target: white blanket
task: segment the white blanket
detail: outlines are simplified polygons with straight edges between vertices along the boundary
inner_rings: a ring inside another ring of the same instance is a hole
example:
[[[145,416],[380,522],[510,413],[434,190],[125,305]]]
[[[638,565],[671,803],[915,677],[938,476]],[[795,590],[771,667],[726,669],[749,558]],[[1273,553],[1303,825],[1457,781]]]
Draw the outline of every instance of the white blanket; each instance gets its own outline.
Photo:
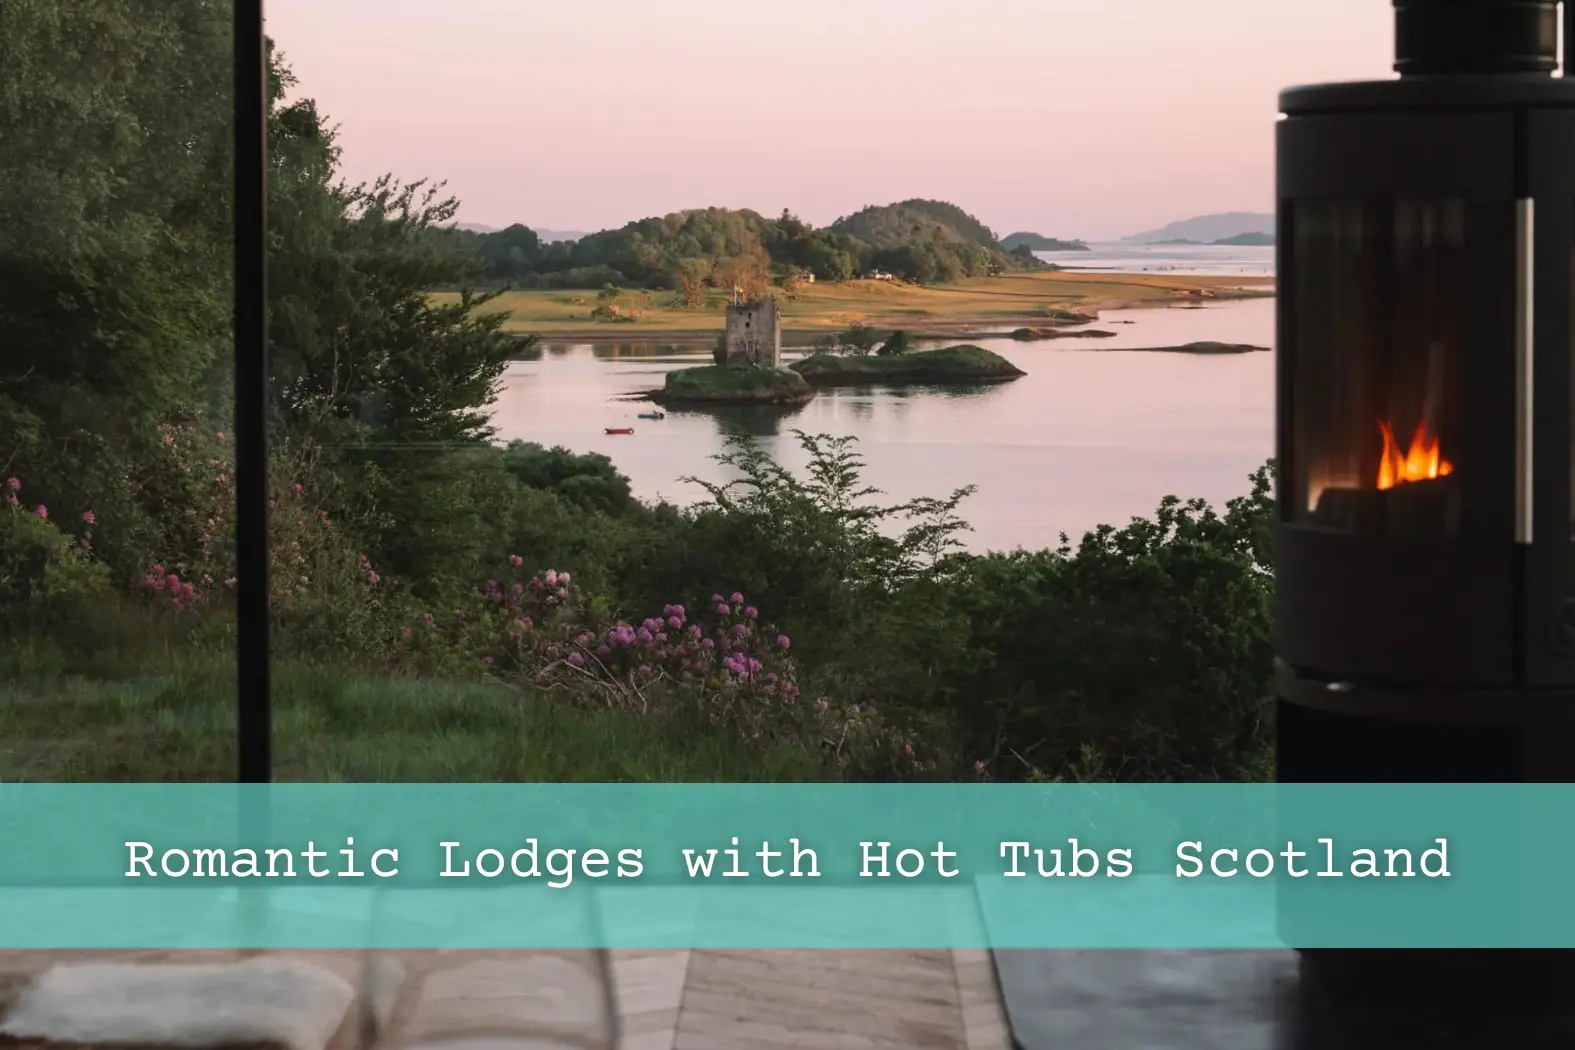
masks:
[[[162,964],[91,963],[54,965],[23,991],[0,1021],[0,1035],[86,1044],[149,1044],[200,1049],[263,1041],[294,1050],[323,1050],[339,1029],[357,996],[348,981],[324,968],[299,961],[264,956],[231,964]]]

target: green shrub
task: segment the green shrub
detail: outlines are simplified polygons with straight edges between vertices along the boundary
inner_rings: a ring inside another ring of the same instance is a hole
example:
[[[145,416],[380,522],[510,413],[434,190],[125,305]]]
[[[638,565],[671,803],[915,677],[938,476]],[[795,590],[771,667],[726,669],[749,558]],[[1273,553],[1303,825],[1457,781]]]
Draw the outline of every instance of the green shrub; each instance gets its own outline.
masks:
[[[71,536],[47,518],[47,507],[25,508],[16,498],[20,483],[13,489],[7,481],[7,506],[0,506],[0,608],[21,616],[51,615],[103,598],[109,591],[109,575],[104,565],[91,557],[89,550],[90,539]]]

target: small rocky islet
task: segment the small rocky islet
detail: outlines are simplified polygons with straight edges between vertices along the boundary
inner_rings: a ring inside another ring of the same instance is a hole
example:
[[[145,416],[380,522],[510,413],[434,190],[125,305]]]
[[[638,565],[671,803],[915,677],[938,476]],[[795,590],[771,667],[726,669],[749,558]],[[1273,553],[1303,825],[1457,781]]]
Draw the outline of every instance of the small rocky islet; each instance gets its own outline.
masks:
[[[1027,374],[1001,355],[970,344],[886,356],[815,353],[784,368],[743,365],[714,365],[668,372],[664,388],[644,395],[645,399],[666,405],[801,405],[812,399],[819,388],[876,384],[901,385],[966,386],[1010,381]]]

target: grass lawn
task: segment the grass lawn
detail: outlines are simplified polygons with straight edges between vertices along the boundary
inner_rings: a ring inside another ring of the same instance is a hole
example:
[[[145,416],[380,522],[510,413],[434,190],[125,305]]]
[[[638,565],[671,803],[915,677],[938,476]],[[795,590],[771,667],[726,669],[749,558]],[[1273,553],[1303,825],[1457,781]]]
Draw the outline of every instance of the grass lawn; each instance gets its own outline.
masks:
[[[834,779],[818,756],[801,749],[749,747],[677,715],[582,710],[553,698],[498,685],[365,676],[349,671],[276,662],[273,678],[275,777],[286,782],[614,782],[809,781]],[[0,780],[56,782],[228,781],[236,775],[234,665],[218,659],[177,660],[165,675],[116,681],[12,673],[0,678]]]
[[[859,323],[920,334],[1012,327],[1046,322],[1051,311],[1182,300],[1196,289],[1221,298],[1264,293],[1273,287],[1268,279],[1140,274],[1097,274],[1048,272],[971,279],[951,286],[921,287],[876,281],[820,282],[800,288],[793,297],[779,292],[785,330],[806,333],[839,331]],[[688,310],[671,307],[673,292],[651,292],[651,308],[636,322],[600,322],[590,317],[597,300],[595,291],[530,290],[506,292],[482,309],[508,313],[507,329],[537,334],[618,339],[637,334],[700,334],[722,330],[726,297],[715,294],[704,307]],[[434,293],[438,301],[456,301],[454,293]],[[1249,294],[1235,290],[1248,283],[1261,286]]]

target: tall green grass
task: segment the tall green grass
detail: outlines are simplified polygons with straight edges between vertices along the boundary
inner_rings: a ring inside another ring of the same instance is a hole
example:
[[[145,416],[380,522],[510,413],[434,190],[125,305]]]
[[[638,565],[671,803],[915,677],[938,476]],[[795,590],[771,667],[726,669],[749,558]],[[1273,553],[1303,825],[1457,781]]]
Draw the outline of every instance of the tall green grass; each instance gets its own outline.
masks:
[[[276,661],[273,678],[275,779],[298,782],[616,782],[817,781],[835,777],[820,756],[805,749],[744,744],[678,711],[646,713],[584,709],[553,695],[490,684],[373,676],[350,670]],[[0,780],[41,782],[215,782],[233,779],[236,763],[234,664],[210,656],[173,654],[163,673],[111,680],[60,674],[43,653],[12,645],[0,652]]]

